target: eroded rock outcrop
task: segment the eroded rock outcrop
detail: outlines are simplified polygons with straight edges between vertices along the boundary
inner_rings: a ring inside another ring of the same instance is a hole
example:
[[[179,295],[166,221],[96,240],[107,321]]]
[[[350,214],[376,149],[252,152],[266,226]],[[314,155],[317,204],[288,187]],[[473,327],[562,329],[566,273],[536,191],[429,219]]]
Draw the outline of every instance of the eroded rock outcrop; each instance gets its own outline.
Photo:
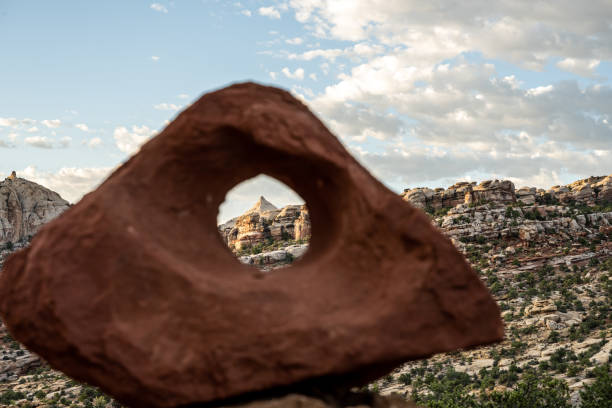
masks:
[[[432,189],[421,187],[413,189],[406,189],[402,195],[403,199],[409,202],[415,206],[422,209],[431,208],[435,210],[445,208],[450,208],[465,202],[469,193],[472,191],[476,183],[474,182],[459,182],[446,189],[440,188]]]
[[[542,239],[551,234],[576,237],[601,232],[612,225],[612,212],[596,212],[589,214],[581,214],[576,211],[564,206],[554,206],[536,205],[515,207],[491,203],[474,207],[461,205],[449,210],[445,216],[439,217],[436,221],[446,235],[455,239],[467,242],[480,239],[517,237],[524,241],[535,241]]]
[[[466,204],[479,204],[488,202],[503,203],[510,203],[516,201],[515,188],[513,182],[506,180],[487,180],[474,187],[471,191],[466,192],[465,201]]]
[[[0,183],[0,245],[7,242],[15,242],[26,239],[34,235],[39,229],[43,225],[56,217],[64,211],[69,208],[69,203],[58,194],[36,183],[20,178],[13,172],[10,176]]]
[[[436,210],[453,208],[461,204],[476,205],[487,203],[500,204],[506,204],[518,201],[524,204],[531,205],[538,203],[543,204],[567,204],[572,202],[589,205],[612,203],[612,175],[578,180],[565,186],[554,186],[547,190],[539,189],[532,187],[522,187],[516,191],[514,184],[508,180],[487,180],[477,185],[473,182],[460,182],[446,189],[442,188],[431,189],[422,187],[411,189],[405,189],[401,195],[403,199],[411,203],[418,208]]]
[[[436,229],[426,215],[406,203],[370,175],[308,109],[286,91],[252,84],[239,84],[204,96],[181,114],[162,132],[143,146],[139,152],[63,216],[42,227],[28,248],[9,257],[0,276],[0,313],[15,338],[72,377],[95,385],[133,407],[171,407],[222,400],[269,389],[289,390],[298,386],[332,387],[364,385],[408,360],[422,358],[435,353],[499,341],[504,332],[496,302],[453,244]],[[287,273],[262,274],[237,262],[218,235],[216,212],[231,187],[262,172],[283,181],[308,202],[314,238],[307,254]]]
[[[266,243],[291,240],[300,241],[307,241],[310,237],[310,219],[307,207],[303,205],[288,205],[280,209],[261,196],[255,205],[244,214],[220,225],[219,230],[223,239],[231,250],[238,251]]]

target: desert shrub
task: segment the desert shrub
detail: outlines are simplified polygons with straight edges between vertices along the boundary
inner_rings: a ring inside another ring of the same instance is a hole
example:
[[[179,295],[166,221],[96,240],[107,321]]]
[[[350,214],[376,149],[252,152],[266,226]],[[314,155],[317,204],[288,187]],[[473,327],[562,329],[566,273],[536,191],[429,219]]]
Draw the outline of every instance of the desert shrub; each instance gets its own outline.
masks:
[[[581,400],[580,408],[612,408],[612,378],[609,373],[609,365],[603,365],[594,369],[593,372],[596,377],[596,381],[592,384],[587,386],[580,392]]]
[[[11,405],[12,402],[18,400],[25,399],[26,397],[24,393],[19,391],[20,392],[17,392],[11,389],[9,389],[0,395],[0,404],[5,405]]]

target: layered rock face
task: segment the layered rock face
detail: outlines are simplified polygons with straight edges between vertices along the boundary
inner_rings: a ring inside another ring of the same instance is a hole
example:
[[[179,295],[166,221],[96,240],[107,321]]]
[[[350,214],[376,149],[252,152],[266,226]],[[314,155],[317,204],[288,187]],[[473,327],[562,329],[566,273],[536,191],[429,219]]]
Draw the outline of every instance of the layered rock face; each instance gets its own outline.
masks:
[[[548,193],[560,202],[565,203],[573,201],[580,202],[589,205],[600,203],[612,202],[612,175],[607,176],[593,177],[576,181],[566,186],[555,186],[542,194]]]
[[[533,241],[543,239],[552,234],[568,238],[600,232],[605,234],[612,224],[612,212],[595,212],[588,214],[581,214],[577,211],[565,206],[526,205],[519,207],[513,207],[491,204],[487,204],[480,206],[472,207],[461,205],[449,210],[448,214],[435,220],[447,236],[459,241],[468,242],[481,239],[497,238],[518,238],[524,241]]]
[[[432,189],[421,187],[413,189],[406,189],[401,195],[403,199],[420,208],[430,208],[436,210],[444,208],[451,208],[461,204],[465,204],[474,205],[487,202],[500,202],[504,203],[516,201],[515,188],[512,182],[505,180],[487,180],[478,185],[474,182],[459,182],[455,184],[447,189],[440,188]]]
[[[268,242],[293,240],[298,241],[307,241],[310,237],[310,219],[306,205],[288,205],[279,209],[261,196],[255,205],[246,213],[219,226],[219,230],[224,240],[230,249],[238,251]]]
[[[590,211],[586,213],[570,205],[577,204],[597,209],[596,205],[607,205],[612,203],[612,175],[579,180],[565,186],[555,186],[548,190],[525,187],[515,190],[514,184],[507,180],[485,181],[479,184],[462,182],[445,189],[440,188],[435,190],[425,188],[407,189],[401,196],[405,200],[436,215],[435,221],[446,235],[456,240],[457,245],[461,246],[461,242],[470,242],[481,239],[518,238],[523,241],[532,241],[545,238],[552,233],[567,238],[600,232],[605,234],[612,226],[612,211]],[[465,200],[459,203],[462,194]]]
[[[406,189],[401,196],[404,200],[408,201],[418,208],[425,208],[430,207],[434,209],[449,208],[464,203],[476,184],[475,182],[459,182],[446,189],[440,188],[432,189],[425,187],[420,187],[412,189]]]
[[[515,189],[513,183],[507,180],[487,180],[476,186],[470,191],[466,192],[465,203],[469,205],[490,202],[507,203],[516,201]]]
[[[0,244],[20,241],[34,235],[42,225],[56,217],[64,211],[69,208],[69,203],[58,194],[36,183],[20,178],[14,173],[0,183]]]
[[[429,208],[435,210],[453,208],[460,204],[476,205],[487,203],[494,203],[503,204],[519,201],[525,204],[532,205],[537,202],[550,204],[555,202],[566,204],[574,202],[590,205],[612,202],[612,175],[607,176],[593,177],[576,181],[566,186],[553,186],[549,190],[537,189],[533,187],[522,187],[516,191],[514,184],[508,180],[487,180],[477,185],[473,182],[459,182],[446,189],[440,188],[433,189],[422,187],[411,189],[406,189],[401,195],[403,199],[422,209]]]

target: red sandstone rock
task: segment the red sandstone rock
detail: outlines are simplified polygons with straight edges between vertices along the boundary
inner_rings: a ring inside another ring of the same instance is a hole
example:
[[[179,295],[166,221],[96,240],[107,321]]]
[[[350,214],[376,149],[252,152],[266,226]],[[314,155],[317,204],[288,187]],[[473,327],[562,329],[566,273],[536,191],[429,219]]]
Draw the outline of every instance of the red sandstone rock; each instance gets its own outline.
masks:
[[[497,305],[451,242],[432,227],[428,218],[372,177],[305,106],[285,91],[249,83],[236,85],[203,96],[92,193],[38,233],[31,246],[10,258],[0,276],[0,313],[15,337],[71,377],[93,383],[130,406],[168,407],[217,400],[319,378],[328,383],[364,384],[407,360],[501,340],[503,332]],[[223,243],[216,227],[217,208],[233,185],[264,172],[289,185],[307,201],[312,224],[311,250],[293,267],[264,276],[237,261]]]

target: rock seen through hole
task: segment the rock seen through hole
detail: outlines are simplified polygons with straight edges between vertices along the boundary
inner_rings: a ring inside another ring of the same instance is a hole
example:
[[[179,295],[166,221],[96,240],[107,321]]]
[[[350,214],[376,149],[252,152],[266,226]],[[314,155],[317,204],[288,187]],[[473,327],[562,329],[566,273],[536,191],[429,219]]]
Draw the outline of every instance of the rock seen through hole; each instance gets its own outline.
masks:
[[[311,236],[310,216],[306,205],[301,197],[285,184],[269,176],[260,175],[237,185],[226,194],[225,200],[219,208],[217,223],[222,239],[241,263],[253,266],[263,271],[269,271],[289,266],[303,256],[307,251]]]

